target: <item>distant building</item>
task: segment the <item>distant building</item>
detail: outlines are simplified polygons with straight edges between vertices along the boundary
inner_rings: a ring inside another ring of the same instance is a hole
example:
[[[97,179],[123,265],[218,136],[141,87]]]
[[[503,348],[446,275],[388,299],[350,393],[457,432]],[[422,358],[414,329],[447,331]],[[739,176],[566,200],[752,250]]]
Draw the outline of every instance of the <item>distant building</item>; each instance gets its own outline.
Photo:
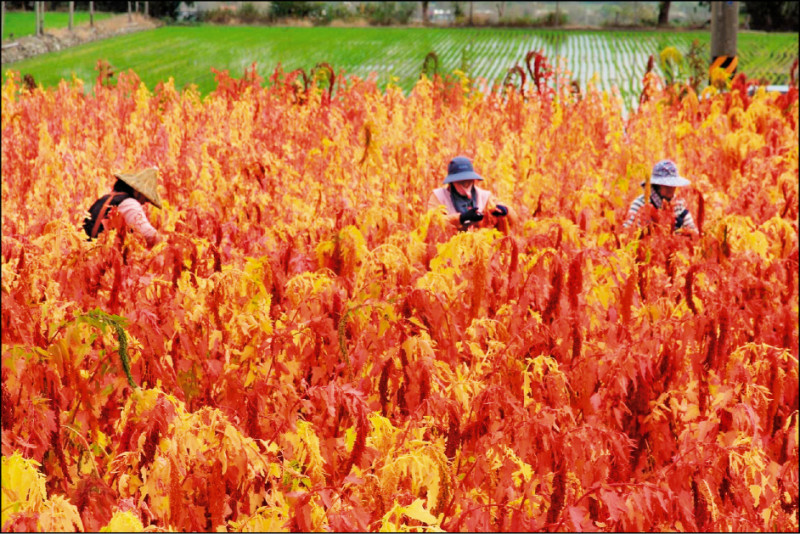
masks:
[[[198,11],[197,6],[197,2],[189,2],[181,1],[178,6],[176,10],[176,19],[179,21],[192,20],[196,20]]]
[[[452,9],[444,9],[436,8],[438,9],[428,10],[431,12],[429,20],[433,23],[441,23],[448,24],[454,22],[455,19],[454,14]]]

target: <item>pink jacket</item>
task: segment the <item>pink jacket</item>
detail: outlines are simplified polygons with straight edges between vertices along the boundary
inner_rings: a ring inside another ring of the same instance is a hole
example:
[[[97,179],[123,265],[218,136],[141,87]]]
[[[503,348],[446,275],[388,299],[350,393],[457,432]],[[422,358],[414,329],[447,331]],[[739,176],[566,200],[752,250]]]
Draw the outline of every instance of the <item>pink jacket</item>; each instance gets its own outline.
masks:
[[[453,204],[450,195],[450,193],[447,186],[439,188],[435,189],[428,202],[428,209],[433,209],[440,205],[444,205],[446,207],[448,216],[458,213]],[[474,186],[477,192],[477,208],[483,212],[492,195],[490,191]]]
[[[157,230],[151,225],[144,212],[142,205],[136,200],[132,198],[128,198],[121,202],[117,207],[118,211],[124,219],[127,226],[142,234],[147,241],[148,245],[152,245],[157,235]]]

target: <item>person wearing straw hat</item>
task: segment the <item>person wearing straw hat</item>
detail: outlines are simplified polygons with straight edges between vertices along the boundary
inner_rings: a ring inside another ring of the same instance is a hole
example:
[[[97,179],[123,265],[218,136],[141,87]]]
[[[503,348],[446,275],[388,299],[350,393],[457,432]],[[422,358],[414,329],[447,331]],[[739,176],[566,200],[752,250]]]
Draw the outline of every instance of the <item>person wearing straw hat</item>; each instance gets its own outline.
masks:
[[[658,161],[653,167],[650,179],[651,190],[650,195],[650,204],[657,209],[664,209],[670,206],[673,210],[675,219],[674,230],[687,230],[693,232],[697,230],[691,214],[682,199],[673,197],[677,188],[689,185],[690,181],[679,174],[676,164],[670,159]],[[641,223],[640,210],[645,204],[645,195],[641,194],[633,201],[630,207],[623,227],[627,228],[636,223]],[[642,182],[641,186],[646,187],[646,182]]]
[[[101,197],[93,203],[89,210],[90,216],[84,219],[84,229],[90,239],[96,238],[104,229],[103,220],[107,218],[112,206],[116,208],[128,227],[140,233],[145,239],[148,247],[152,247],[159,239],[158,233],[148,220],[142,206],[148,202],[161,209],[161,201],[157,188],[157,168],[150,167],[133,174],[114,174],[116,181],[110,193]]]
[[[490,191],[477,187],[475,183],[484,179],[475,172],[471,160],[465,156],[457,156],[450,161],[448,167],[448,173],[444,181],[444,186],[434,190],[428,201],[428,209],[443,209],[448,217],[449,222],[463,231],[476,226],[482,221],[487,212],[498,218],[507,218],[510,222],[514,222],[516,216],[509,207],[495,202]]]

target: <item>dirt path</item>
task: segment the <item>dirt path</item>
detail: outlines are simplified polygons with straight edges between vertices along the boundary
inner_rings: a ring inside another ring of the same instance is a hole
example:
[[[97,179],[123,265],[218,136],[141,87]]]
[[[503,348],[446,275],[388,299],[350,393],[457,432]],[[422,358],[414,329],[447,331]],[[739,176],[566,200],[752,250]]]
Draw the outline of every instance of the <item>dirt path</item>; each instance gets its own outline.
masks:
[[[93,28],[88,23],[74,27],[71,32],[66,28],[45,28],[45,34],[39,37],[33,36],[28,36],[2,43],[2,66],[4,70],[15,62],[42,54],[57,51],[87,42],[155,28],[164,25],[161,21],[134,12],[129,19],[128,14],[117,15],[106,19],[96,21]]]

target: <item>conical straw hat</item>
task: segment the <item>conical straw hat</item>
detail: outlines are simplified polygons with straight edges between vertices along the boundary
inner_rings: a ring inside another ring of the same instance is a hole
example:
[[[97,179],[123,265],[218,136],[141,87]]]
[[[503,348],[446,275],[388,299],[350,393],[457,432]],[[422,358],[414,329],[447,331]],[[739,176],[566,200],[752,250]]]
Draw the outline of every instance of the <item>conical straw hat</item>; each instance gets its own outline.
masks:
[[[156,207],[161,208],[161,200],[157,188],[157,168],[151,167],[134,174],[114,174],[115,177],[130,185],[133,189],[142,194]]]

